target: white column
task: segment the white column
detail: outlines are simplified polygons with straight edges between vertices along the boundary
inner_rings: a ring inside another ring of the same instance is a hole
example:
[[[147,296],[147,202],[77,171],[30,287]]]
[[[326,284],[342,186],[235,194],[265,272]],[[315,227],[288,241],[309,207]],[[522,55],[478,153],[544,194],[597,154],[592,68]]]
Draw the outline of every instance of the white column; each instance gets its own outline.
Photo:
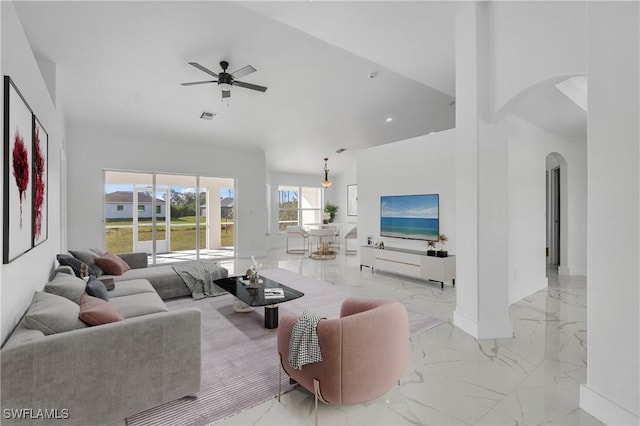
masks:
[[[587,383],[581,386],[580,407],[607,424],[640,424],[640,419],[640,231],[640,175],[638,169],[640,162],[640,29],[640,5],[636,2],[588,2],[588,202],[587,274],[588,278],[587,359]]]
[[[505,122],[496,125],[485,122],[490,103],[489,53],[489,43],[486,35],[487,5],[474,3],[460,12],[456,19],[456,208],[457,260],[456,276],[457,302],[454,314],[454,324],[476,338],[491,338],[512,337],[513,328],[508,316],[508,157],[507,145],[508,129]]]

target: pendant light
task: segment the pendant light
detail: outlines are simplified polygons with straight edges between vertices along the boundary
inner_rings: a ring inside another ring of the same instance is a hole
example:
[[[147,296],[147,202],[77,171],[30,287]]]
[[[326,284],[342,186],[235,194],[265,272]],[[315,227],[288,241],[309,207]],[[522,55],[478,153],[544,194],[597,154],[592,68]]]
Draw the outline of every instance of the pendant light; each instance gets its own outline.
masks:
[[[332,184],[332,183],[328,178],[328,174],[329,170],[327,166],[327,164],[328,158],[324,158],[324,163],[325,161],[324,168],[324,179],[321,183],[321,185],[325,188],[329,188]]]

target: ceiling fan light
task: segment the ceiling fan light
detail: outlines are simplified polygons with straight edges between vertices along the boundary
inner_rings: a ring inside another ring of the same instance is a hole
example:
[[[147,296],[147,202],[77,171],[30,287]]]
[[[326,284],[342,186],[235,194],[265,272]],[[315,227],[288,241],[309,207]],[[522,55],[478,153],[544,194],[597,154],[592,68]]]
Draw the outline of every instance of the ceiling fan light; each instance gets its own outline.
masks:
[[[231,84],[227,83],[219,83],[219,88],[224,91],[230,91],[231,89]]]

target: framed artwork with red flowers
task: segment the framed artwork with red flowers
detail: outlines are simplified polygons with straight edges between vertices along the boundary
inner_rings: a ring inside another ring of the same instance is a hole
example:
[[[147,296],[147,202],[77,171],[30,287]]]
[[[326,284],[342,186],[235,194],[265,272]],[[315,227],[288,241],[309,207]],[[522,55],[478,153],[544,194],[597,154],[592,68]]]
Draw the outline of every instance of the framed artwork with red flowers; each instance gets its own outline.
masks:
[[[34,113],[33,118],[33,163],[32,167],[33,183],[33,248],[46,240],[48,235],[48,182],[47,178],[48,174],[48,135],[44,128]]]
[[[4,76],[4,212],[3,263],[9,263],[31,249],[33,245],[32,235],[33,221],[33,176],[32,171],[33,155],[33,112],[9,76]]]

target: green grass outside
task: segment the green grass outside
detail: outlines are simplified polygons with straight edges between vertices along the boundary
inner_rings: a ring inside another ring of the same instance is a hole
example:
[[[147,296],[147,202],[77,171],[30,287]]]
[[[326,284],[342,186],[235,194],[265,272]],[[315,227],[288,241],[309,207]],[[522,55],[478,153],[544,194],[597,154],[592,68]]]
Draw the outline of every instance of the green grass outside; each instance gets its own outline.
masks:
[[[133,251],[133,228],[125,226],[131,226],[131,221],[126,221],[117,226],[117,223],[110,222],[106,231],[106,250],[113,253],[124,253]],[[171,251],[193,250],[196,245],[196,226],[171,226]],[[224,247],[232,247],[234,244],[234,224],[221,224],[221,245]],[[138,231],[139,241],[152,241],[152,231],[151,226],[139,226]],[[166,229],[165,225],[157,226],[156,235],[157,240],[164,240],[166,237]],[[206,248],[206,229],[200,229],[200,249]],[[172,225],[190,224],[195,224],[195,216],[192,222],[176,220],[172,221]]]

